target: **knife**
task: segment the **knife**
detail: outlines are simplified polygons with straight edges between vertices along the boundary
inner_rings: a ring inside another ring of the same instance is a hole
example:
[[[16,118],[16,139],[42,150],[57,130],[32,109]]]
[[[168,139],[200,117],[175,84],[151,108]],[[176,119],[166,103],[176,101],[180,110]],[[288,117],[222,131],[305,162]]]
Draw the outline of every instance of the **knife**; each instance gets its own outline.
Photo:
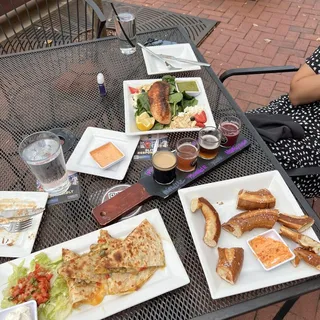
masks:
[[[229,149],[220,148],[218,155],[215,159],[209,160],[198,159],[197,168],[192,172],[183,172],[176,169],[176,179],[171,185],[158,185],[153,178],[153,167],[147,169],[143,172],[139,181],[110,199],[92,209],[92,214],[99,224],[103,226],[108,224],[117,218],[131,211],[136,207],[152,197],[158,197],[165,199],[175,192],[179,189],[189,184],[206,173],[229,159],[249,146],[250,142],[240,134],[237,144]]]
[[[150,54],[157,58],[163,62],[165,63],[165,59],[161,58],[158,54],[155,53],[151,50],[144,46],[140,43],[136,43]]]
[[[195,65],[204,66],[210,67],[211,65],[208,63],[201,62],[197,61],[190,60],[179,58],[173,56],[161,54],[157,54],[162,58],[168,60],[177,61],[181,62]]]
[[[14,220],[27,217],[27,218],[35,216],[42,213],[45,209],[46,208],[40,208],[30,209],[23,208],[19,209],[14,209],[4,210],[0,212],[0,218],[4,218],[8,220]],[[18,212],[18,216],[17,214]]]

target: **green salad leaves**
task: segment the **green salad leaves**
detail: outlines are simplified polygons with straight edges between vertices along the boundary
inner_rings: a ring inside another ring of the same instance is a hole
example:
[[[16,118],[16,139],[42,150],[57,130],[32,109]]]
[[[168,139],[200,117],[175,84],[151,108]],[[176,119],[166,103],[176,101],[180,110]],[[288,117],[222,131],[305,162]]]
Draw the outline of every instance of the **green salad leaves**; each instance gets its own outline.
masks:
[[[36,263],[37,263],[54,274],[54,276],[51,280],[50,299],[46,303],[42,304],[38,307],[38,316],[39,320],[63,320],[72,312],[72,306],[69,302],[69,293],[66,281],[59,275],[57,275],[57,270],[61,263],[61,259],[53,261],[44,253],[39,253],[30,263],[30,268],[24,267],[24,260],[18,265],[13,265],[13,272],[8,279],[8,285],[3,291],[3,299],[1,302],[1,308],[7,308],[12,306],[15,304],[10,299],[10,289],[18,283],[18,280],[26,276],[29,272],[34,271]]]
[[[168,82],[170,86],[169,101],[172,117],[176,116],[180,112],[184,112],[186,107],[195,106],[198,104],[198,100],[184,92],[179,92],[176,87],[175,77],[170,75],[166,75],[162,77],[162,81]],[[138,95],[135,116],[140,116],[143,112],[147,112],[151,116],[149,99],[147,93],[148,92],[143,92]],[[166,126],[156,122],[152,130],[157,130],[162,129]]]

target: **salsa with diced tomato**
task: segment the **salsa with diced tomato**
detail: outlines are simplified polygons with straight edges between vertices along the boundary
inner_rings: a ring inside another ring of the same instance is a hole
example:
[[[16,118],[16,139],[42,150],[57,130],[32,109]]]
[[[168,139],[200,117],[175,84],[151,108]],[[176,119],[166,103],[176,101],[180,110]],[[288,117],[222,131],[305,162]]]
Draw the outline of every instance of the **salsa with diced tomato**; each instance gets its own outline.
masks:
[[[35,271],[31,272],[26,276],[18,280],[17,285],[12,287],[10,290],[11,297],[8,299],[17,304],[31,300],[36,300],[38,306],[48,301],[50,297],[49,290],[50,292],[50,281],[53,275],[52,273],[42,267],[38,264],[35,265]]]

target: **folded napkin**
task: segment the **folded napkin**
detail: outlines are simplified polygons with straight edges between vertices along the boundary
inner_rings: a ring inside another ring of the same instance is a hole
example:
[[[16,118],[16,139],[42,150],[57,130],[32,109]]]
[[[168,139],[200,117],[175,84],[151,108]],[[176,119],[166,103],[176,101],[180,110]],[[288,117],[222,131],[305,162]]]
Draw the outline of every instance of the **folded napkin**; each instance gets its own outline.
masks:
[[[300,140],[304,138],[304,131],[301,125],[293,121],[291,117],[287,115],[279,114],[273,115],[261,113],[257,114],[253,114],[247,113],[246,115],[249,120],[258,132],[264,141],[271,143],[277,142],[281,139],[286,139],[291,138]]]

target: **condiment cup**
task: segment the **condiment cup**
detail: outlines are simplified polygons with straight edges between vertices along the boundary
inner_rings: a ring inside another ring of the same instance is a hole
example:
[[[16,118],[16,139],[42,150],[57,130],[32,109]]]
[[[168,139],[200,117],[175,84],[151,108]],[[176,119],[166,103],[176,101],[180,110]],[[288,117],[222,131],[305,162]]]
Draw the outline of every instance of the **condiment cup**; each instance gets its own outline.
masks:
[[[107,169],[119,162],[122,161],[125,156],[123,152],[116,146],[112,143],[112,144],[122,155],[121,157],[106,165],[107,166],[102,166],[97,160],[94,156],[93,153],[98,152],[100,148],[102,153],[103,151],[102,149],[107,145],[111,143],[112,142],[109,142],[97,148],[90,151],[90,154],[93,159],[98,165],[101,169]]]
[[[2,320],[6,319],[6,318],[8,315],[9,314],[17,309],[22,307],[24,306],[29,308],[31,316],[31,320],[38,320],[37,309],[37,305],[35,300],[31,300],[26,302],[25,302],[0,311],[0,319]]]
[[[270,229],[258,235],[247,240],[247,244],[265,271],[269,271],[274,269],[294,259],[295,257],[294,253],[292,251],[279,234],[275,229]],[[268,268],[265,267],[265,266],[256,255],[255,252],[251,246],[250,243],[253,239],[258,238],[256,237],[261,236],[266,238],[270,238],[274,240],[282,242],[288,249],[292,255],[293,256],[284,261],[272,267]]]
[[[198,81],[194,79],[191,80],[183,80],[185,81],[179,80],[181,81],[177,80],[176,81],[176,90],[179,92],[183,92],[179,90],[178,83],[193,81],[196,82],[197,88],[198,86],[198,91],[185,91],[187,95],[194,97],[198,96],[201,92],[200,88],[199,87]]]

